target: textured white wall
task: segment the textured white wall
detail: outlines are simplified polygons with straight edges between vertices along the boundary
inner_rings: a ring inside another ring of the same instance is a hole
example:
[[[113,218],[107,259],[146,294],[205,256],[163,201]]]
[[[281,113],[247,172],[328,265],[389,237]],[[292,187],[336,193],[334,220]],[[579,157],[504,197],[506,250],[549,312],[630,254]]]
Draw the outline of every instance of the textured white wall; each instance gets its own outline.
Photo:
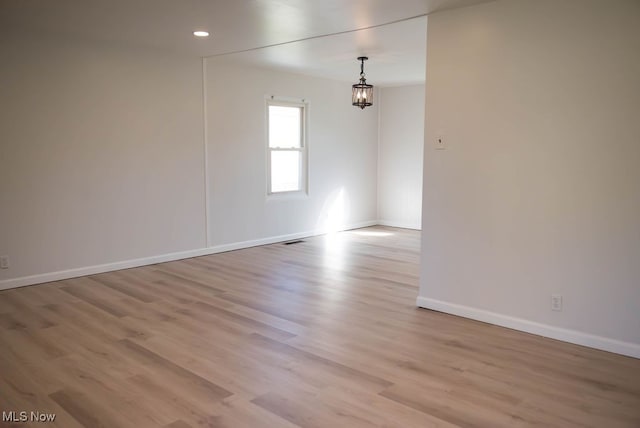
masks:
[[[210,238],[212,246],[308,231],[325,230],[328,224],[347,227],[375,221],[377,217],[376,175],[377,165],[377,105],[361,110],[351,106],[350,84],[342,82],[238,65],[227,59],[208,59],[206,65],[209,182]],[[265,96],[270,96],[306,99],[309,104],[308,126],[309,170],[309,196],[300,198],[266,199],[266,135]]]
[[[539,322],[538,330],[602,344],[609,338],[611,347],[640,356],[640,127],[640,2],[620,0],[605,2],[594,0],[515,0],[500,1],[435,14],[429,17],[424,178],[422,273],[419,304],[499,321],[511,316],[520,327]],[[564,311],[550,311],[550,294],[564,295]],[[449,147],[442,151],[434,150],[433,141],[442,132]]]
[[[423,156],[424,134],[425,85],[413,85],[409,86],[384,88],[380,90],[379,105],[379,156],[378,179],[378,217],[381,224],[416,229],[421,229]]]
[[[28,40],[21,34],[14,38],[3,34],[0,43],[2,62],[0,69],[0,207],[0,255],[10,255],[11,268],[0,272],[0,280],[71,269],[204,247],[203,160],[201,70],[201,59],[92,43],[84,44],[65,39]]]

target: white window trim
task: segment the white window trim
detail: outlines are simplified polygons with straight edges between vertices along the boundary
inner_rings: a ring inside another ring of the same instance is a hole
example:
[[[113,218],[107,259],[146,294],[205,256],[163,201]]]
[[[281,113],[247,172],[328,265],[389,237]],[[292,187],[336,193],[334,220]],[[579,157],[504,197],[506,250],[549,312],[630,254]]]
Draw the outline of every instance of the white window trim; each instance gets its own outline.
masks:
[[[308,126],[309,104],[308,100],[281,97],[277,97],[269,95],[265,97],[265,123],[266,169],[266,192],[267,200],[308,198],[309,193],[309,172]],[[269,106],[299,107],[302,109],[301,138],[301,148],[291,148],[287,149],[271,148],[269,144]],[[271,151],[299,151],[301,154],[301,162],[300,175],[301,189],[299,190],[276,192],[271,191]]]

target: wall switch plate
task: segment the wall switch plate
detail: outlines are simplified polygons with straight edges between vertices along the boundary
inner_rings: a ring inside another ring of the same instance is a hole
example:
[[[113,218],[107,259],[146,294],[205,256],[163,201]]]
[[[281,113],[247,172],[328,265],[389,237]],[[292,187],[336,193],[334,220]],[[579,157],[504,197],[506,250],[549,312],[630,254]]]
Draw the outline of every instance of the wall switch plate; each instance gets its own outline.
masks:
[[[9,257],[7,256],[0,256],[0,269],[8,269],[9,267]]]
[[[554,311],[562,311],[563,302],[562,301],[562,295],[555,294],[551,294],[551,309]]]
[[[444,136],[442,135],[437,135],[435,139],[435,149],[438,150],[443,150],[446,148]]]

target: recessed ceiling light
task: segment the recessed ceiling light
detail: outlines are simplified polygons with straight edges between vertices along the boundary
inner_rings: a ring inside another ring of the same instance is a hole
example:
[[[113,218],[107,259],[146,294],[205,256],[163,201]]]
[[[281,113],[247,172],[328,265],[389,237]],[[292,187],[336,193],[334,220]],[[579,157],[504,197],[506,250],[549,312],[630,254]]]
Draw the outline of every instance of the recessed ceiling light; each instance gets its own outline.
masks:
[[[194,31],[193,34],[194,36],[199,37],[207,37],[209,36],[209,32],[205,31]]]

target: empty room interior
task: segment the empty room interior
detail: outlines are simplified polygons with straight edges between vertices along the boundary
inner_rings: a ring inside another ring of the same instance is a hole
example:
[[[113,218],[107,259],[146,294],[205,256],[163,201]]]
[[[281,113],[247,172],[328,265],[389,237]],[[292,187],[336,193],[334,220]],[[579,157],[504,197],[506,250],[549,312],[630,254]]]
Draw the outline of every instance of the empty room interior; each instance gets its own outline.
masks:
[[[330,0],[144,0],[78,1],[0,0],[0,426],[15,427],[546,427],[640,428],[640,2],[636,0]]]

